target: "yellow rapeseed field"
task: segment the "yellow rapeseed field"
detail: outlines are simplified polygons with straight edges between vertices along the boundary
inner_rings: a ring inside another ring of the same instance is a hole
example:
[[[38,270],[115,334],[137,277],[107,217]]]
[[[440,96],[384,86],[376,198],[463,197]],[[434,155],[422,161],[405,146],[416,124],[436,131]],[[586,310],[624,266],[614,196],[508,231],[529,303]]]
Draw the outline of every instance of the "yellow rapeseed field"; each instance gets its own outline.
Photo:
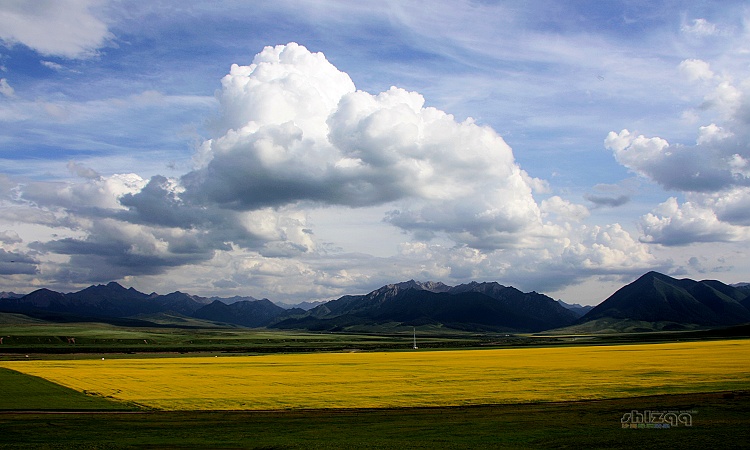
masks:
[[[294,354],[257,356],[41,361],[0,362],[1,366],[44,378],[71,388],[166,410],[217,410],[315,408],[363,408],[464,405],[607,398],[667,393],[685,393],[750,388],[750,340],[728,340],[722,341],[638,345],[525,348],[483,350]]]

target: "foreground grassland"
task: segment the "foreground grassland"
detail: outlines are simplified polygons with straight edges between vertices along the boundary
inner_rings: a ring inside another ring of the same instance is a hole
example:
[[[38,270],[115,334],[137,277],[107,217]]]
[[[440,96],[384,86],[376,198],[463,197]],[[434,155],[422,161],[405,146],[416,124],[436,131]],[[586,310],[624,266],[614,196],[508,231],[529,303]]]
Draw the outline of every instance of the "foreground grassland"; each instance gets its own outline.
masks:
[[[593,401],[448,408],[365,410],[344,410],[261,412],[176,412],[57,414],[0,413],[0,447],[19,449],[85,448],[90,449],[178,448],[183,449],[226,448],[269,449],[422,449],[587,448],[634,449],[642,448],[695,449],[748,448],[750,436],[750,393],[716,393],[712,394],[687,394]],[[693,426],[667,429],[622,429],[621,417],[632,410],[669,411],[692,411]]]
[[[637,345],[559,347],[480,350],[291,354],[255,356],[85,360],[3,361],[0,366],[43,378],[78,391],[163,410],[258,410],[419,407],[477,405],[615,398],[660,394],[746,390],[750,388],[750,340],[719,341]]]
[[[0,368],[0,410],[6,411],[10,410],[27,411],[31,410],[62,411],[100,411],[123,410],[137,410],[135,406],[110,400],[94,395],[88,395],[43,379]]]

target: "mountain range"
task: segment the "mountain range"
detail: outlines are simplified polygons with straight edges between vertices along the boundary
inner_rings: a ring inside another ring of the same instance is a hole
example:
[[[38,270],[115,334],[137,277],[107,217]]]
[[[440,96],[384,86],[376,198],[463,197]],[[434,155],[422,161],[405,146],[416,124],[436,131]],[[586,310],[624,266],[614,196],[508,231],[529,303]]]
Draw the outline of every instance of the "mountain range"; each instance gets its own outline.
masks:
[[[370,331],[390,328],[426,326],[468,331],[521,332],[537,332],[555,329],[594,332],[603,330],[624,331],[675,330],[700,327],[719,327],[750,323],[750,284],[729,285],[713,280],[676,279],[656,272],[650,272],[620,289],[595,307],[568,304],[535,292],[525,292],[493,282],[475,282],[453,286],[437,282],[410,281],[386,285],[365,295],[347,295],[321,304],[307,303],[304,307],[284,308],[268,300],[250,297],[210,298],[175,292],[166,295],[146,294],[114,282],[89,287],[78,292],[62,293],[43,288],[24,296],[5,292],[0,298],[0,312],[18,313],[51,321],[98,321],[135,326],[157,326],[158,316],[168,314],[235,326],[322,331]]]
[[[405,326],[435,325],[454,329],[474,331],[488,330],[497,331],[538,331],[570,325],[578,319],[578,315],[547,296],[533,292],[524,293],[512,287],[503,286],[497,283],[480,283],[474,282],[453,287],[440,283],[423,283],[412,281],[388,285],[364,295],[349,295],[328,302],[310,310],[302,317],[293,317],[274,324],[274,328],[298,328],[336,331],[359,326],[380,326],[395,323]]]

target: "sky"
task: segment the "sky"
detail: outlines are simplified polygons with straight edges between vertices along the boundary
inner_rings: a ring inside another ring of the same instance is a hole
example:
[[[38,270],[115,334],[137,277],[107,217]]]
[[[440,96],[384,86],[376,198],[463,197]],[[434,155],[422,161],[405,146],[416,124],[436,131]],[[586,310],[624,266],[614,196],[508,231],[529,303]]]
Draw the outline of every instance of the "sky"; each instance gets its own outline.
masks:
[[[410,279],[456,284],[488,280],[573,303],[596,304],[651,269],[680,278],[717,279],[727,283],[750,282],[750,9],[744,1],[357,1],[255,1],[1,0],[0,5],[0,290],[27,293],[42,287],[67,292],[112,280],[144,292],[184,292],[207,296],[250,296],[288,303],[331,299]]]

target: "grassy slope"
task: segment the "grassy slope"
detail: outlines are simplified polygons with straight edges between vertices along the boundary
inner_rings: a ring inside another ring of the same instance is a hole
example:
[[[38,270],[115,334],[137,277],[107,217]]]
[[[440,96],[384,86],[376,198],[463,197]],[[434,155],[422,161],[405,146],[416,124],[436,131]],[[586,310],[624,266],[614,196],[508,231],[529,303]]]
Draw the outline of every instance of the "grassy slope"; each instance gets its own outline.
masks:
[[[152,412],[137,414],[61,414],[49,415],[6,413],[0,414],[0,443],[15,448],[203,448],[371,448],[376,449],[407,448],[726,448],[730,443],[736,448],[750,442],[750,395],[720,393],[646,397],[598,401],[494,406],[490,407],[380,410],[340,411],[312,411],[239,413]],[[634,410],[670,411],[693,411],[693,426],[668,429],[621,429],[620,420],[623,414]]]
[[[90,411],[109,410],[135,410],[134,406],[121,402],[84,394],[37,377],[31,376],[7,369],[0,368],[0,410],[58,410],[73,411],[86,410]]]
[[[0,312],[0,325],[6,325],[8,324],[13,325],[30,324],[34,324],[45,323],[45,321],[38,319],[32,318],[28,316],[21,314],[8,313]]]
[[[205,352],[218,353],[222,352],[243,353],[337,351],[353,349],[372,350],[410,349],[412,342],[412,329],[398,330],[386,324],[378,332],[324,333],[255,329],[221,326],[211,323],[162,314],[159,319],[165,327],[127,327],[101,323],[59,323],[47,322],[15,314],[0,313],[0,360],[31,353],[40,358],[88,353],[109,353],[113,354],[178,352],[182,353]],[[648,333],[642,332],[652,325],[644,322],[609,321],[603,318],[593,330],[587,324],[544,332],[531,336],[524,334],[484,333],[479,334],[431,327],[417,327],[418,344],[422,348],[449,348],[543,346],[558,344],[568,345],[637,342],[665,342],[689,339],[705,340],[711,338],[750,337],[750,329],[747,325],[718,330],[675,331]],[[69,343],[70,337],[75,338],[75,344]],[[576,335],[572,341],[570,335]]]
[[[370,334],[315,333],[300,331],[287,331],[209,326],[199,326],[195,321],[186,325],[196,328],[160,327],[156,328],[122,327],[99,323],[57,323],[23,320],[23,316],[0,314],[0,337],[4,338],[0,346],[0,354],[40,354],[154,352],[241,352],[252,353],[357,349],[409,349],[412,344],[412,329],[399,333],[389,332]],[[476,346],[489,341],[487,337],[452,331],[436,330],[418,330],[419,343],[434,347],[459,347]],[[70,343],[68,338],[75,338],[75,344]]]

